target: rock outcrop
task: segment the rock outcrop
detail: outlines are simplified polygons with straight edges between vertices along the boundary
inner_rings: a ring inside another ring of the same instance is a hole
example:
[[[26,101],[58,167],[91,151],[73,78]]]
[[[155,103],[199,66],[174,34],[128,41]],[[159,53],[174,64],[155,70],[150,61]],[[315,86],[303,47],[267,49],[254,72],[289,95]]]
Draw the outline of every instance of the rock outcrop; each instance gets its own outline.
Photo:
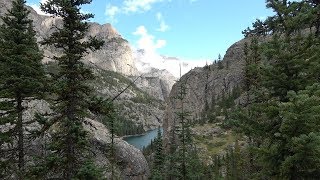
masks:
[[[115,138],[115,156],[118,167],[117,171],[118,171],[122,179],[130,180],[134,180],[147,179],[150,173],[147,161],[141,151],[137,149],[120,138]],[[110,149],[111,140],[111,136],[109,132],[104,125],[96,121],[90,119],[86,119],[85,128],[88,131],[91,138],[91,146],[93,150],[94,148],[95,154],[95,162],[100,165],[110,167],[110,163],[108,159],[108,154],[107,154]]]
[[[244,45],[248,40],[244,39],[232,45],[227,51],[221,63],[217,63],[200,68],[196,68],[192,70],[183,76],[180,81],[174,85],[167,101],[167,107],[165,112],[165,116],[163,124],[165,144],[169,144],[170,140],[169,133],[172,129],[174,127],[176,116],[175,112],[179,110],[182,103],[176,98],[178,94],[181,83],[185,83],[186,93],[185,97],[183,101],[185,111],[191,112],[190,120],[196,120],[201,117],[201,115],[205,108],[206,104],[211,104],[212,99],[217,99],[223,95],[230,94],[235,87],[241,85],[243,77],[244,57],[243,49]]]
[[[114,101],[117,106],[118,113],[125,119],[130,120],[138,126],[142,125],[145,131],[151,130],[157,128],[162,125],[164,110],[164,102],[150,95],[136,86],[136,83],[134,83],[129,79],[121,74],[114,72],[101,69],[97,68],[92,68],[93,72],[96,77],[94,81],[90,82],[99,96],[104,97],[111,99],[115,97],[122,92]]]
[[[115,157],[118,163],[119,162],[116,170],[121,179],[130,180],[137,180],[146,179],[150,175],[148,164],[146,160],[141,151],[137,149],[120,138],[116,137],[115,140]],[[110,167],[109,155],[111,140],[111,135],[106,127],[102,124],[97,121],[92,119],[86,118],[83,125],[88,134],[91,143],[90,144],[91,150],[95,155],[95,163],[101,167]],[[34,117],[36,113],[43,114],[52,114],[52,109],[51,111],[50,106],[45,100],[30,100],[32,101],[25,102],[24,105],[27,109],[24,113],[24,121],[28,122]],[[43,143],[49,139],[38,138],[35,140],[26,140],[27,154],[40,155],[42,152],[44,144]],[[41,126],[36,123],[32,123],[26,127],[28,131],[37,129]],[[106,177],[105,178],[109,179],[110,173],[106,171],[104,173]],[[49,134],[42,138],[48,138],[51,130],[48,130]],[[0,130],[4,129],[0,126]],[[27,159],[32,160],[28,156]]]
[[[175,82],[176,78],[173,75],[166,70],[161,70],[153,68],[150,71],[141,75],[140,78],[136,77],[131,77],[131,79],[133,79],[137,78],[136,84],[138,88],[139,88],[146,92],[157,99],[163,100],[163,101],[167,99],[169,96],[169,94],[173,85],[176,81]]]
[[[101,24],[93,23],[89,22],[90,28],[87,37],[91,36],[95,36],[100,39],[106,42],[100,50],[90,53],[85,57],[83,61],[88,64],[89,63],[94,63],[98,67],[105,70],[109,70],[121,73],[125,75],[137,75],[138,73],[134,61],[129,43],[109,24],[99,25]],[[30,10],[30,17],[33,21],[34,28],[37,34],[36,35],[38,42],[42,41],[44,38],[49,37],[50,34],[56,30],[52,26],[61,27],[63,22],[60,18],[55,18],[48,16],[40,15],[34,10],[30,7],[27,8]],[[58,56],[60,55],[59,51],[51,47],[42,47],[41,48],[44,52],[45,57],[43,61],[44,62],[52,61],[53,55]],[[0,2],[0,15],[3,15],[11,6],[12,0],[6,0]]]
[[[133,56],[132,50],[128,41],[123,38],[111,24],[107,24],[101,25],[97,23],[90,23],[90,28],[87,37],[94,36],[106,42],[101,49],[94,52],[90,52],[83,60],[83,62],[89,65],[93,65],[97,68],[117,72],[129,77],[133,77],[130,79],[140,76],[137,82],[137,86],[148,93],[152,96],[158,99],[163,100],[167,97],[176,78],[167,71],[165,70],[160,70],[153,68],[147,73],[138,71],[136,67],[136,60]],[[36,32],[37,41],[40,42],[51,34],[55,30],[52,26],[62,27],[62,20],[59,18],[54,18],[37,14],[37,12],[30,7],[27,8],[30,10],[30,17],[33,21],[34,28]],[[56,48],[45,46],[40,46],[44,53],[43,64],[52,61],[53,56],[58,56],[61,54]],[[11,5],[11,0],[0,2],[0,15],[3,15]]]
[[[139,76],[138,81],[131,85],[136,88],[130,88],[123,93],[116,101],[120,106],[120,113],[126,117],[124,118],[131,120],[140,125],[142,124],[145,130],[148,130],[156,128],[162,124],[163,110],[163,100],[167,97],[172,86],[174,77],[170,75],[164,70],[159,70],[153,69],[152,72],[142,74],[137,70],[129,43],[109,24],[102,25],[95,23],[90,23],[90,27],[87,38],[90,36],[94,36],[105,41],[104,46],[99,50],[88,54],[83,60],[96,74],[96,80],[91,84],[97,91],[97,93],[107,98],[111,98],[115,96],[132,83],[125,78],[130,77],[132,80]],[[37,39],[39,42],[50,35],[54,30],[53,26],[61,27],[63,21],[59,18],[54,18],[37,14],[37,12],[30,7],[28,7],[30,11],[30,17],[33,21]],[[58,56],[61,54],[56,48],[45,46],[41,46],[41,48],[44,52],[44,57],[43,62],[48,66],[55,64],[52,59],[53,56]],[[3,15],[11,5],[12,0],[0,1],[0,15]],[[153,105],[146,104],[146,94],[148,94],[156,99],[148,98],[148,102],[153,101]],[[111,71],[119,73],[120,74],[108,73]],[[161,100],[156,102],[155,99]]]

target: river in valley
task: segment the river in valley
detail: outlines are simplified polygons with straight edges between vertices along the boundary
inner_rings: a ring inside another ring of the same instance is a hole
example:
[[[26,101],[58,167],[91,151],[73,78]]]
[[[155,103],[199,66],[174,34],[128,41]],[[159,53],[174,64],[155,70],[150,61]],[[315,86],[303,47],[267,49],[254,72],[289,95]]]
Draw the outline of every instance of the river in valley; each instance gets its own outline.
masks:
[[[158,129],[154,129],[154,130],[149,131],[144,134],[141,135],[126,137],[122,139],[124,140],[130,144],[141,150],[145,147],[149,145],[151,142],[151,140],[154,140],[157,136]],[[161,128],[160,127],[161,133],[163,133],[163,129]]]

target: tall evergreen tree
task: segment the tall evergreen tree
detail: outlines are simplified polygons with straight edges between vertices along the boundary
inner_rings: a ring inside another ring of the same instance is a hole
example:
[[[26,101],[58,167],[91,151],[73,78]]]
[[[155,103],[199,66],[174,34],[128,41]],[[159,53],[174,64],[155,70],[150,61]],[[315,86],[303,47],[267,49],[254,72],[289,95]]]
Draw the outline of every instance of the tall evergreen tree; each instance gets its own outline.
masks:
[[[151,179],[156,180],[161,180],[165,178],[164,173],[163,168],[164,170],[164,164],[165,158],[163,146],[162,137],[160,127],[159,128],[157,134],[157,136],[154,143],[155,149],[153,161],[152,171],[152,175]]]
[[[4,131],[2,128],[0,135],[0,178],[5,179],[13,176],[19,179],[23,179],[25,174],[26,167],[25,156],[26,153],[25,148],[26,132],[23,114],[25,107],[23,107],[23,101],[31,97],[35,98],[40,96],[44,88],[44,70],[41,63],[42,58],[42,54],[39,50],[36,40],[32,22],[28,17],[30,12],[25,6],[26,0],[16,0],[12,2],[12,8],[2,17],[3,23],[0,27],[0,102],[0,126],[6,127]]]
[[[82,177],[91,177],[92,180],[97,178],[94,174],[95,171],[85,171],[87,165],[92,166],[89,156],[87,134],[83,128],[83,123],[88,111],[89,105],[89,95],[92,90],[87,84],[87,80],[93,78],[92,72],[86,67],[81,60],[83,56],[87,53],[90,48],[92,50],[99,49],[104,43],[93,37],[88,37],[89,41],[83,41],[90,25],[85,21],[94,16],[91,14],[84,14],[80,13],[80,6],[91,3],[91,0],[48,0],[45,4],[41,4],[41,9],[52,16],[61,18],[63,22],[62,28],[56,28],[56,31],[52,33],[50,37],[44,40],[42,44],[51,45],[62,51],[62,55],[53,57],[59,64],[59,73],[57,77],[55,86],[57,98],[56,103],[56,110],[59,115],[48,124],[55,125],[56,130],[52,135],[52,141],[49,148],[51,153],[48,158],[45,168],[51,173],[55,174],[58,178],[62,178],[68,180],[81,176]]]
[[[197,150],[194,146],[192,141],[192,137],[190,127],[190,112],[186,110],[185,105],[185,101],[187,89],[187,82],[189,77],[179,78],[178,85],[178,93],[175,98],[176,102],[176,106],[178,110],[175,112],[174,127],[171,133],[172,133],[170,148],[170,154],[166,157],[168,157],[167,169],[166,174],[168,175],[167,179],[184,179],[182,180],[191,179],[201,179],[203,176],[203,167],[201,162],[197,154]],[[178,139],[175,141],[176,137]]]
[[[317,12],[316,5],[307,1],[283,1],[267,0],[267,7],[271,8],[276,14],[268,19],[264,22],[272,38],[258,46],[261,48],[261,58],[263,62],[257,70],[260,74],[261,78],[258,78],[259,88],[253,95],[254,100],[235,117],[235,127],[247,136],[249,141],[249,147],[255,151],[249,151],[250,172],[264,178],[289,179],[313,179],[319,175],[318,169],[319,137],[319,130],[317,121],[316,121],[318,110],[318,88],[319,79],[318,77],[320,57],[318,52],[319,48],[319,41],[315,24],[316,20],[314,12]]]
[[[182,179],[187,179],[187,156],[188,144],[189,146],[191,142],[192,141],[188,138],[187,133],[189,130],[189,123],[188,119],[190,116],[190,112],[186,111],[184,106],[185,102],[184,102],[186,94],[187,86],[186,84],[187,80],[181,80],[181,77],[179,81],[180,85],[178,90],[178,94],[176,98],[179,101],[180,105],[179,111],[175,112],[178,120],[179,121],[177,126],[176,129],[179,139],[181,143],[178,147],[178,152],[180,161],[179,162],[179,171]]]

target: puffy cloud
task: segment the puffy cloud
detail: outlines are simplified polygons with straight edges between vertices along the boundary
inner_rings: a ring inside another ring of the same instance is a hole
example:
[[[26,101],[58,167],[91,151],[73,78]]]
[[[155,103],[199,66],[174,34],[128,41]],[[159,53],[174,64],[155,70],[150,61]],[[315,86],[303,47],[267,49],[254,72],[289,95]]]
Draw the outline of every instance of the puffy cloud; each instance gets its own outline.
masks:
[[[161,2],[166,1],[170,2],[172,0],[124,0],[120,6],[116,6],[109,4],[106,7],[105,14],[108,16],[109,20],[115,20],[115,16],[119,14],[130,14],[138,12],[145,12],[150,10],[154,4]]]
[[[138,70],[146,73],[152,69],[150,68],[165,69],[178,78],[180,75],[180,64],[182,71],[182,75],[186,73],[195,67],[201,67],[206,64],[206,60],[182,60],[178,58],[172,57],[168,57],[160,55],[157,51],[159,49],[165,47],[167,42],[165,40],[157,39],[152,35],[148,33],[147,29],[143,26],[139,26],[133,34],[140,37],[136,43],[135,52],[136,63],[137,61],[136,66]]]
[[[162,0],[125,0],[123,3],[123,8],[124,12],[128,13],[141,12],[147,11],[151,9],[153,4],[164,1]]]
[[[119,7],[111,5],[112,4],[108,4],[106,7],[105,14],[106,15],[110,18],[108,19],[111,20],[113,22],[117,21],[115,19],[116,14],[120,12],[120,11]]]
[[[168,30],[169,28],[169,27],[166,23],[164,19],[162,14],[159,12],[156,14],[157,19],[160,23],[160,26],[157,30],[157,31],[164,32]]]
[[[133,34],[137,36],[140,36],[139,40],[137,42],[137,48],[139,49],[143,49],[147,52],[152,52],[152,53],[156,52],[156,50],[165,46],[166,44],[166,40],[158,39],[160,40],[155,40],[155,37],[152,35],[148,33],[147,29],[143,26],[139,26]]]

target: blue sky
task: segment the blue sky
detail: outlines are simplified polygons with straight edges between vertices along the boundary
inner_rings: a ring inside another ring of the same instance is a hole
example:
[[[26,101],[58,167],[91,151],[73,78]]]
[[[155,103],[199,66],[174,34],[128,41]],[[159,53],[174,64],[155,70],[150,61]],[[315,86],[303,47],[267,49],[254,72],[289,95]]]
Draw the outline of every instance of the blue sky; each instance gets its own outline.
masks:
[[[235,42],[243,38],[241,31],[250,25],[257,18],[264,18],[273,13],[265,8],[265,0],[235,0],[231,1],[211,0],[93,0],[92,4],[84,6],[81,10],[95,14],[95,18],[90,20],[102,24],[111,23],[124,38],[127,39],[134,48],[149,48],[150,50],[162,55],[178,57],[190,60],[214,60],[219,54],[224,55],[227,48]],[[45,0],[27,0],[28,4],[36,8],[40,1],[44,2]]]

